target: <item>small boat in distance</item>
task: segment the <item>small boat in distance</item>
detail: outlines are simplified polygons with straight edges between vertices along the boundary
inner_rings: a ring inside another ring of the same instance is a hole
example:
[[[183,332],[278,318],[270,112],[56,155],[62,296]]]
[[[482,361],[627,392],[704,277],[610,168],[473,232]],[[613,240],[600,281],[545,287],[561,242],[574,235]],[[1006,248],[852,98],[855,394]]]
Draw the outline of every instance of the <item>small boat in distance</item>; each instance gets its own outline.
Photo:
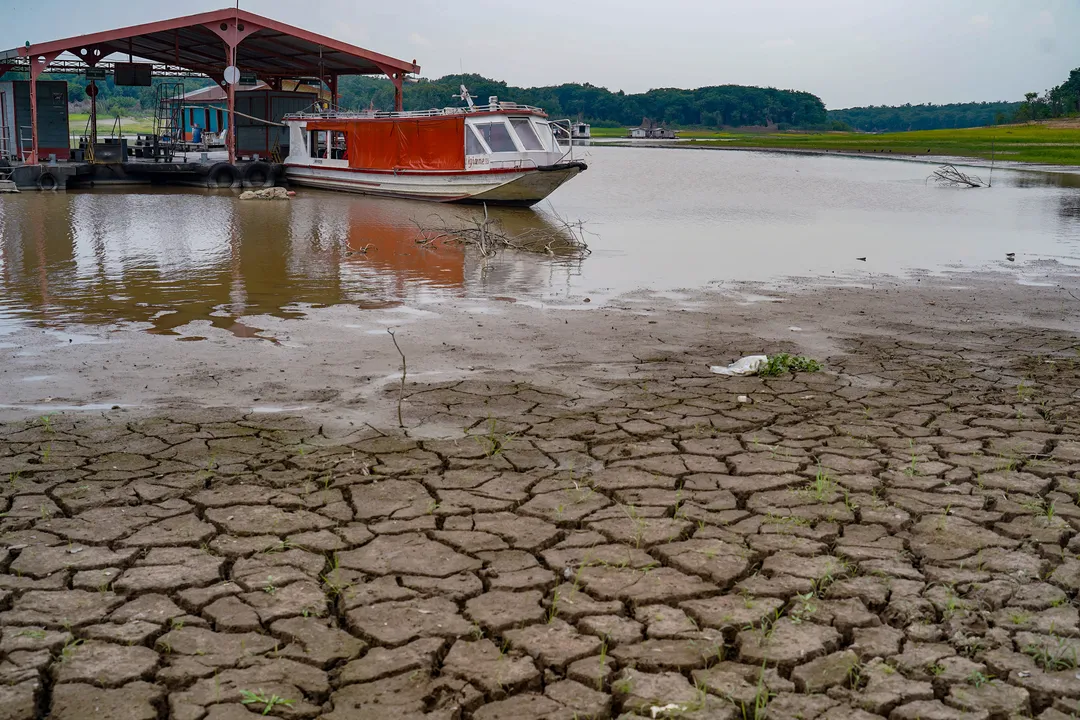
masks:
[[[591,127],[588,123],[580,122],[574,122],[571,128],[572,139],[577,140],[587,140],[591,139]]]
[[[316,110],[284,116],[283,122],[289,127],[289,154],[284,161],[286,179],[295,185],[441,202],[465,202],[531,206],[588,167],[573,158],[567,123],[551,123],[541,108],[500,101],[492,95],[485,106],[476,106],[464,85],[460,96],[466,107],[404,112]],[[567,149],[559,143],[560,136],[566,136]]]

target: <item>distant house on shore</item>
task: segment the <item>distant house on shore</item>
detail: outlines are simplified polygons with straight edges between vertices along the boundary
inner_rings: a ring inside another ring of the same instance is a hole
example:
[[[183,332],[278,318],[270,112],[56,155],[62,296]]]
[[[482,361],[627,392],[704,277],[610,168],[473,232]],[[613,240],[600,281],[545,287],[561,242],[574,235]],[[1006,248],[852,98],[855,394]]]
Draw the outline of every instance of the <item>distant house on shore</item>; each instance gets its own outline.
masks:
[[[677,139],[677,131],[666,128],[647,117],[643,119],[641,126],[629,130],[628,136],[632,139]]]

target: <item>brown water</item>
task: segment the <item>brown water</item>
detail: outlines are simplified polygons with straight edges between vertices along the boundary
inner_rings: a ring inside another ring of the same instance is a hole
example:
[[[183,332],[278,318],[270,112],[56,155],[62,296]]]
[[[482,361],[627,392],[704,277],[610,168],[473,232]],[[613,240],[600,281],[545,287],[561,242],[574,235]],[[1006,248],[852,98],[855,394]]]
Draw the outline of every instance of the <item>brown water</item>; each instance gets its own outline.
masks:
[[[697,150],[603,148],[587,148],[590,170],[552,195],[550,207],[566,218],[587,220],[593,255],[576,261],[507,251],[487,262],[460,246],[418,247],[416,223],[444,226],[481,210],[304,190],[291,202],[240,202],[233,193],[167,188],[0,195],[0,335],[22,328],[135,323],[153,333],[175,333],[201,319],[241,336],[258,336],[259,329],[242,319],[258,315],[301,317],[307,308],[347,303],[366,308],[427,305],[451,297],[575,304],[588,297],[595,301],[640,289],[666,292],[744,281],[778,281],[795,276],[865,284],[880,276],[997,268],[1008,281],[1037,282],[1048,273],[1080,267],[1080,176],[998,170],[991,190],[941,189],[925,182],[930,165],[885,160]],[[554,229],[546,205],[538,210],[493,211],[513,233],[529,228]]]

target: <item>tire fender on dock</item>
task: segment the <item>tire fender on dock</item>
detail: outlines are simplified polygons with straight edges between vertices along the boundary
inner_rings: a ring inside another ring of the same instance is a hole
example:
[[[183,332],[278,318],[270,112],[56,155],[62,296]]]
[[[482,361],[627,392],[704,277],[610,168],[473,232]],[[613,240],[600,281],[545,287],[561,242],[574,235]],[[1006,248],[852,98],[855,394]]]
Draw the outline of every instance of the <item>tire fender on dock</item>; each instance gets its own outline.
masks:
[[[213,188],[227,188],[236,187],[240,183],[241,177],[238,168],[231,164],[222,162],[224,163],[218,163],[211,167],[207,175],[207,186]]]
[[[42,171],[38,177],[37,182],[37,186],[39,190],[57,190],[60,184],[59,181],[55,175],[48,171]]]
[[[243,185],[247,188],[260,188],[271,187],[275,185],[275,175],[273,167],[268,163],[260,161],[249,163],[244,169],[243,174]]]

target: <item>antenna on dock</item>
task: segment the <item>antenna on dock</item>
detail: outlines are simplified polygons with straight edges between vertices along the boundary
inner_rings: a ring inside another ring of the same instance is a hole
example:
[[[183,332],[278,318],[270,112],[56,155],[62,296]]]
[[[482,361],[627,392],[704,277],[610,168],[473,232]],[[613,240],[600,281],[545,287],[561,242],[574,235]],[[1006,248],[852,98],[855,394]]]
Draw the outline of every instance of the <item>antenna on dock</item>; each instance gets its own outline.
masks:
[[[474,103],[472,97],[464,84],[460,84],[460,94],[452,96],[454,98],[463,100],[469,109],[474,109]]]

